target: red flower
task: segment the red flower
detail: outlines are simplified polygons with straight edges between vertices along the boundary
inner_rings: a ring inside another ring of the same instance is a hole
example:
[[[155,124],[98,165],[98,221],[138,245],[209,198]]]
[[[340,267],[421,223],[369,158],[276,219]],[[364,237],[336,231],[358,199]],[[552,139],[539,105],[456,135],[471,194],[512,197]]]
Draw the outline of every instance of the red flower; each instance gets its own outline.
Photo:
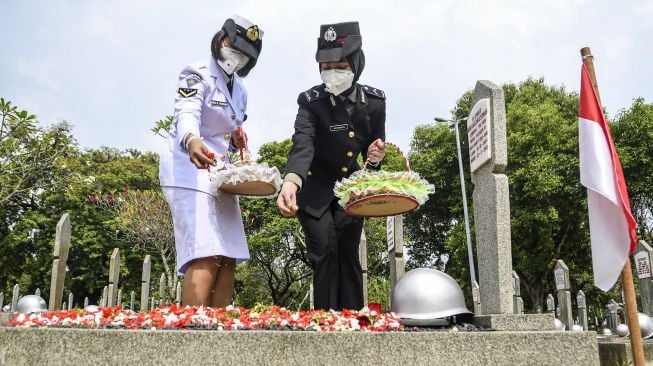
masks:
[[[382,304],[378,303],[370,303],[368,306],[368,307],[371,313],[371,311],[376,311],[377,316],[378,315],[382,314]]]

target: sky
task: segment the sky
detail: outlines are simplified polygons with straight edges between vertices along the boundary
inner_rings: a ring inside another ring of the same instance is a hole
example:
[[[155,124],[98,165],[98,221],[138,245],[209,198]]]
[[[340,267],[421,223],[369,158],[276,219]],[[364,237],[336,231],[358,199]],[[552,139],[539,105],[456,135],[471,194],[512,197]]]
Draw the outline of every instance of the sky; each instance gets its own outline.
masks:
[[[415,126],[432,123],[434,117],[449,117],[457,100],[481,78],[499,84],[543,77],[547,83],[578,92],[580,80],[580,48],[587,46],[592,50],[602,100],[610,116],[629,106],[637,96],[653,103],[653,47],[649,47],[653,28],[653,1],[567,0],[530,1],[506,0],[482,1],[394,1],[388,0],[276,1],[70,0],[0,0],[0,96],[38,116],[44,126],[63,120],[69,121],[81,148],[106,146],[159,152],[165,147],[164,140],[151,132],[154,122],[172,113],[179,71],[187,64],[208,59],[211,38],[229,16],[239,13],[264,29],[263,48],[258,64],[244,81],[249,95],[246,127],[251,151],[255,153],[261,144],[291,137],[299,93],[321,82],[314,57],[321,24],[358,20],[367,62],[360,82],[384,90],[387,97],[387,140],[399,144],[407,153]]]

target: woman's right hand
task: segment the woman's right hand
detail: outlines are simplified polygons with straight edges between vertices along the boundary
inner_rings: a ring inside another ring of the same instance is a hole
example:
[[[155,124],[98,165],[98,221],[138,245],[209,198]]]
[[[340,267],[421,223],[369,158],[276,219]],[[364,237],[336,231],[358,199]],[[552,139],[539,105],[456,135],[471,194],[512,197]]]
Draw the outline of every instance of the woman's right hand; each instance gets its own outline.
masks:
[[[296,193],[298,189],[298,186],[291,182],[287,181],[283,183],[283,184],[280,192],[277,199],[277,205],[281,213],[285,217],[292,217],[296,213],[298,209],[296,199]]]
[[[199,169],[206,169],[210,166],[214,166],[216,165],[214,160],[215,154],[209,151],[205,144],[200,140],[200,139],[196,138],[189,142],[188,147],[188,152],[190,157],[190,161]]]

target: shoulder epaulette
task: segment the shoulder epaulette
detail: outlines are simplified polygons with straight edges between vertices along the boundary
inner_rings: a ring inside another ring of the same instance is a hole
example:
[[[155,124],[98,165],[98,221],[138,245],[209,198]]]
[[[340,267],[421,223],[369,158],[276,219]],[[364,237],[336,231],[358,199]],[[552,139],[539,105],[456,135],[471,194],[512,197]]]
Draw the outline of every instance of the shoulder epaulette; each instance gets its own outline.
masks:
[[[321,85],[315,86],[308,90],[304,92],[303,91],[304,98],[305,98],[307,102],[312,102],[323,98],[328,96],[329,93],[325,91],[325,86],[326,85],[322,84]]]
[[[385,94],[383,90],[366,85],[362,85],[362,87],[363,91],[369,95],[379,98],[384,99],[386,98]]]

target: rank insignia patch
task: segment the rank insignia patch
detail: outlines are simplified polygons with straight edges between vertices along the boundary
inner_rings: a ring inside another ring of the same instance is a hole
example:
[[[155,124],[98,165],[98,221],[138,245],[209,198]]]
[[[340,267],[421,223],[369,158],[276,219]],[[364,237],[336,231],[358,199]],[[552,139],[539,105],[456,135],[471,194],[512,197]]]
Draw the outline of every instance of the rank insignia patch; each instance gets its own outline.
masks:
[[[197,89],[189,88],[180,88],[179,87],[178,92],[182,97],[186,98],[191,97],[197,94]]]
[[[186,81],[187,85],[189,88],[201,82],[201,78],[200,76],[195,74],[192,74],[186,77]]]

